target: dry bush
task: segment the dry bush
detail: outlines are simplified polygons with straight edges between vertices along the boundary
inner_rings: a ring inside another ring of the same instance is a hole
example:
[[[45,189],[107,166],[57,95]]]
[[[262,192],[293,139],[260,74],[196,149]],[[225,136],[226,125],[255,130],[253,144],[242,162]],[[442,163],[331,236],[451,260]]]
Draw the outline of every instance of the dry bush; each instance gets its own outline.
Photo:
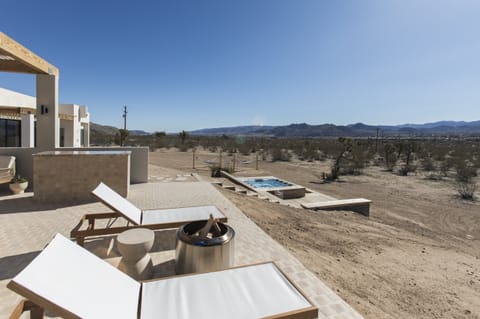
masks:
[[[270,150],[271,160],[272,162],[279,161],[290,161],[291,159],[291,155],[288,151],[288,150],[277,147],[275,147]]]
[[[476,183],[474,181],[466,182],[462,182],[458,181],[457,184],[457,190],[462,199],[470,200],[474,200],[477,187]]]

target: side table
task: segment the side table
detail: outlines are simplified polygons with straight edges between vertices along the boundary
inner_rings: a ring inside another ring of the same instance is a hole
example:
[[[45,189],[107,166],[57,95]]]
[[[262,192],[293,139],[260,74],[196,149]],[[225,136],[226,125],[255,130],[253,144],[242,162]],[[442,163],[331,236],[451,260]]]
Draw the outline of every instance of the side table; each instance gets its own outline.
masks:
[[[155,237],[154,231],[146,228],[134,228],[123,232],[117,236],[117,246],[122,258],[118,267],[121,270],[136,280],[141,280],[150,279],[153,274],[153,265],[151,257],[148,253],[151,249],[153,245]]]

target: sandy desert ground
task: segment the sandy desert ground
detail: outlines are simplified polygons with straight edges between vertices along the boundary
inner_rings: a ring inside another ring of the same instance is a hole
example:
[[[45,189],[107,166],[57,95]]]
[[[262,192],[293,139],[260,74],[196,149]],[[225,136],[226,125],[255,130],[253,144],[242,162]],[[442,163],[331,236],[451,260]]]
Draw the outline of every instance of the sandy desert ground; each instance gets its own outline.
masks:
[[[345,211],[315,212],[279,205],[225,190],[221,191],[272,237],[289,249],[298,259],[366,318],[480,318],[480,201],[470,202],[459,199],[450,181],[430,181],[420,174],[403,177],[387,172],[378,167],[371,167],[365,170],[363,175],[342,177],[340,181],[327,184],[319,183],[319,175],[328,169],[328,162],[259,162],[259,170],[255,170],[255,158],[237,157],[237,176],[273,175],[337,198],[365,197],[374,201],[368,217]],[[195,172],[208,177],[209,171],[204,161],[218,159],[218,154],[197,151],[196,169],[192,169],[192,152],[161,151],[150,153],[151,175],[168,175]],[[223,160],[232,160],[227,155]],[[247,164],[241,164],[242,158]]]

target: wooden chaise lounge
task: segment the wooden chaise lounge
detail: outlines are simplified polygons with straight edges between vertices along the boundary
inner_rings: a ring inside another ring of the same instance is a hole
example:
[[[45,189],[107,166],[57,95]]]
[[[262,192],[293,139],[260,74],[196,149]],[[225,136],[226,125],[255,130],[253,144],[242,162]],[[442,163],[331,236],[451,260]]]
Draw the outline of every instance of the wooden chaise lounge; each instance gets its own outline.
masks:
[[[89,319],[122,318],[204,319],[219,318],[239,319],[248,318],[277,318],[310,319],[317,318],[318,310],[308,299],[279,269],[273,262],[246,266],[214,272],[171,277],[143,282],[138,282],[106,262],[61,235],[57,234],[47,247],[24,269],[8,283],[7,287],[28,299],[15,309],[15,316],[11,318],[18,318],[24,305],[29,310],[36,309],[35,315],[43,315],[43,309],[64,318],[85,318]]]
[[[87,214],[83,216],[78,224],[71,230],[70,237],[75,239],[78,244],[82,246],[86,237],[116,234],[135,227],[145,227],[153,230],[162,229],[176,228],[189,222],[200,220],[207,220],[211,214],[213,217],[222,222],[228,222],[227,217],[215,206],[201,206],[151,210],[141,210],[102,182],[91,193],[115,212],[105,213]],[[127,221],[127,226],[121,226],[112,227],[111,223],[107,223],[107,227],[96,228],[98,225],[97,220],[107,219],[115,221],[118,217],[124,217]]]

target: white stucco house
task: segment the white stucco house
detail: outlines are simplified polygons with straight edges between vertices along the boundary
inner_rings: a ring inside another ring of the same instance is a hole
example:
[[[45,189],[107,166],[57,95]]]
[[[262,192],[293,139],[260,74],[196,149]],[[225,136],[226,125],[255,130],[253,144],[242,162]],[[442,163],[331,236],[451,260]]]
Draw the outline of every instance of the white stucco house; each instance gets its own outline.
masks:
[[[36,138],[37,132],[36,118],[38,114],[48,114],[49,108],[43,105],[37,105],[37,98],[0,87],[0,147],[36,147]],[[75,104],[59,104],[57,121],[59,130],[58,134],[60,147],[88,147],[90,135],[90,117],[87,107]]]

